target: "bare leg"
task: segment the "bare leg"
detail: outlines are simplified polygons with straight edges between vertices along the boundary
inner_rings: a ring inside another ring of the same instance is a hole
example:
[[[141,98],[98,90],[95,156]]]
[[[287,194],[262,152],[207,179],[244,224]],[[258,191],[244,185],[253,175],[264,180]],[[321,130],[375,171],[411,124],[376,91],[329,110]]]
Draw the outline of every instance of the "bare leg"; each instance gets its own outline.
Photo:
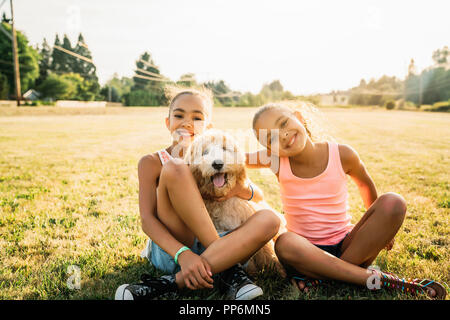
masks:
[[[277,234],[280,224],[278,217],[270,210],[261,210],[254,213],[247,221],[234,231],[215,241],[200,255],[207,260],[213,274],[221,272],[229,268],[238,263],[247,261],[251,256],[269,241]],[[183,288],[185,284],[182,272],[180,270],[175,276],[178,287]]]
[[[170,161],[163,167],[157,191],[157,198],[158,218],[178,240],[188,246],[192,245],[195,236],[206,248],[202,255],[208,262],[213,273],[218,273],[227,269],[239,262],[245,261],[277,234],[280,224],[280,220],[272,210],[261,210],[255,213],[241,226],[229,234],[220,238],[210,218],[188,166],[180,162]],[[176,281],[179,287],[184,287],[185,283],[180,271],[176,276]]]
[[[400,196],[391,193],[380,196],[369,209],[362,219],[354,228],[344,241],[342,248],[343,253],[339,259],[318,248],[302,237],[293,233],[282,234],[276,244],[276,251],[281,261],[293,267],[302,274],[318,279],[328,278],[362,285],[366,285],[366,280],[370,275],[364,267],[368,266],[375,259],[378,254],[395,235],[402,223],[406,210],[405,202]],[[300,283],[299,288],[304,287],[304,283]]]
[[[280,222],[275,213],[270,210],[261,210],[256,212],[243,224],[232,232],[214,242],[203,252],[202,256],[207,260],[211,267],[213,273],[218,273],[223,271],[240,262],[244,262],[248,259],[276,235],[279,228]]]
[[[404,199],[400,196],[394,193],[387,193],[380,196],[371,206],[366,213],[369,217],[364,222],[360,221],[354,228],[344,241],[342,248],[342,252],[341,259],[356,265],[369,266],[379,253],[395,236],[402,224],[406,213],[406,205]]]
[[[247,260],[257,251],[275,236],[278,231],[280,222],[277,216],[271,210],[261,210],[256,212],[242,225],[237,229],[212,243],[201,255],[207,260],[211,268],[213,274],[219,273],[231,267],[236,264]],[[181,288],[185,286],[184,278],[181,271],[176,274],[176,283]]]
[[[174,159],[165,164],[160,175],[160,179],[157,191],[157,199],[158,217],[162,223],[166,226],[173,236],[186,245],[192,245],[195,236],[206,247],[219,238],[216,230],[210,218],[199,191],[196,183],[187,165],[181,161]]]
[[[290,232],[286,232],[277,239],[275,246],[276,253],[281,262],[295,268],[298,272],[317,279],[334,279],[361,285],[365,285],[370,273],[365,269],[342,260],[322,250],[314,245],[306,239],[297,234]]]

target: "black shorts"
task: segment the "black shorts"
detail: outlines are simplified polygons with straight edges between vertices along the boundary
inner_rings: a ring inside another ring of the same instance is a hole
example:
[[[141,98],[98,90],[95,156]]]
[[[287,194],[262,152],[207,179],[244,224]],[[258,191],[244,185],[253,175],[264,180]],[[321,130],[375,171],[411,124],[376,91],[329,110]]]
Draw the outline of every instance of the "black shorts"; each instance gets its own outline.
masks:
[[[341,248],[343,243],[345,239],[349,233],[347,233],[343,239],[338,243],[333,245],[314,245],[317,247],[337,257],[338,259],[342,255]],[[300,279],[305,278],[305,276],[300,274],[292,267],[288,265],[284,265],[285,268],[287,273],[288,278],[295,278]]]
[[[339,258],[342,254],[341,249],[342,245],[348,234],[348,232],[343,239],[338,243],[333,245],[314,245],[317,247]]]

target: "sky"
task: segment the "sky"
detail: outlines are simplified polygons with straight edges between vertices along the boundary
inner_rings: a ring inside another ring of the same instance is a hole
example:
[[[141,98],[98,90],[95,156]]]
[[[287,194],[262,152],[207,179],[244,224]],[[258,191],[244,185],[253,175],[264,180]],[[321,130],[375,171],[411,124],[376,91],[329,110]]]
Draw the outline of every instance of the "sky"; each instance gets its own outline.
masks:
[[[41,44],[44,36],[52,46],[57,32],[61,36],[66,33],[74,45],[80,31],[92,53],[100,83],[104,83],[116,73],[120,76],[133,76],[135,62],[144,51],[149,51],[162,74],[176,81],[183,73],[194,73],[198,81],[224,80],[232,90],[257,93],[265,83],[278,79],[286,89],[297,95],[304,94],[325,93],[335,90],[344,90],[358,85],[361,79],[379,78],[383,75],[395,76],[401,79],[405,77],[410,60],[414,59],[419,70],[432,64],[432,52],[445,46],[450,46],[450,0],[407,1],[401,0],[393,1],[319,0],[315,1],[217,0],[192,0],[188,1],[154,0],[130,0],[126,1],[110,0],[13,0],[16,29],[25,33],[32,45]],[[0,10],[9,12],[9,0]]]

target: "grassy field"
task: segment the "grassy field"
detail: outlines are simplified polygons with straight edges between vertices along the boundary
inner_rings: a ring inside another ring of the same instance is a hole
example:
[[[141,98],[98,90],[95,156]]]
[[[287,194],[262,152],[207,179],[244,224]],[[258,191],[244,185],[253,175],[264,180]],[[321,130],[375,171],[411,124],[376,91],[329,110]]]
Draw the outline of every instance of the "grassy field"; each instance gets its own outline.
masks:
[[[100,108],[96,109],[22,108],[4,108],[0,109],[0,299],[112,299],[119,284],[137,281],[142,272],[160,274],[139,256],[147,238],[140,228],[137,196],[138,190],[137,163],[141,156],[167,146],[171,141],[163,121],[168,108]],[[450,114],[360,109],[325,108],[323,113],[328,120],[330,130],[338,142],[350,144],[359,152],[377,186],[379,194],[390,191],[400,193],[407,201],[408,213],[392,251],[380,253],[375,263],[383,270],[406,277],[429,278],[450,284],[449,216],[450,210]],[[364,288],[333,282],[307,294],[297,292],[288,284],[270,273],[261,273],[256,280],[265,292],[264,299],[412,299],[412,297],[382,290],[373,293]],[[232,129],[231,133],[250,129],[254,108],[215,108],[213,119],[216,127],[222,129]],[[268,202],[277,210],[282,210],[276,178],[266,171],[251,170],[249,177],[264,190]],[[349,183],[350,209],[355,224],[365,210],[354,183]],[[203,290],[192,293],[184,290],[182,299],[220,299],[216,291]],[[67,283],[73,279],[69,266],[78,266],[81,277],[81,289],[70,289]],[[255,141],[251,140],[244,148],[255,149]]]

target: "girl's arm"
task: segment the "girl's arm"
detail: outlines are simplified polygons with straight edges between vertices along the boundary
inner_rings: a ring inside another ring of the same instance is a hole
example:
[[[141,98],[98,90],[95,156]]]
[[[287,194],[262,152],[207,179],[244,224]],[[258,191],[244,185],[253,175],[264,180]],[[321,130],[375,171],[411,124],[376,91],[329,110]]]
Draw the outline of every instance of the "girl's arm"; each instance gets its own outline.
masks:
[[[183,245],[180,241],[177,240],[159,220],[156,214],[156,205],[157,201],[156,196],[156,182],[161,170],[161,165],[159,159],[153,155],[150,155],[142,157],[138,164],[139,194],[139,207],[142,227],[143,231],[165,251],[173,257],[176,253]]]
[[[236,186],[232,189],[230,191],[226,196],[217,198],[214,200],[219,201],[224,201],[232,197],[236,196],[242,199],[246,200],[250,200],[254,202],[260,202],[264,197],[262,190],[248,179],[247,178],[244,185],[236,184]],[[253,192],[252,191],[253,188]]]
[[[377,191],[375,185],[373,181],[356,151],[348,145],[339,145],[339,151],[341,159],[342,166],[346,174],[348,174],[356,184],[358,188],[360,194],[362,198],[366,209],[368,209],[377,198]]]
[[[275,155],[271,155],[270,150],[266,149],[257,152],[251,153],[245,153],[246,159],[246,167],[251,169],[270,168],[273,173],[278,177],[279,173],[280,162],[280,158]]]
[[[344,169],[345,173],[349,175],[356,184],[358,188],[366,209],[367,211],[362,217],[358,223],[362,225],[369,217],[374,211],[367,210],[377,198],[377,193],[375,185],[373,181],[356,151],[349,146],[345,145],[339,145],[339,150],[341,158],[341,162]],[[394,243],[394,238],[385,247],[386,250],[391,250]]]
[[[268,151],[265,149],[266,150],[262,150],[252,153],[247,153],[245,154],[246,158],[246,167],[249,168],[253,169],[264,168],[268,168],[271,166],[271,162],[272,160]]]

